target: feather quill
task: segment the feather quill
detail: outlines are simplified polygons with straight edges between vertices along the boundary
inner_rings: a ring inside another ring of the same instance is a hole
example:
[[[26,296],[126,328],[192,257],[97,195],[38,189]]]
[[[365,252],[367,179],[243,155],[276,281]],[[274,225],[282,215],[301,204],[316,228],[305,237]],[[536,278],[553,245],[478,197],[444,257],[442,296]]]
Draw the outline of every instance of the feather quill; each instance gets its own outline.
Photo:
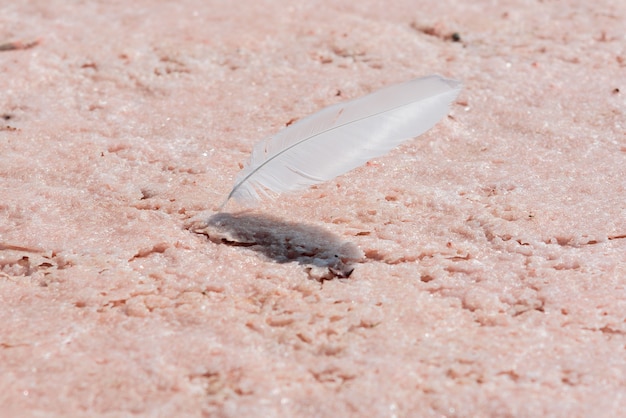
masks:
[[[426,132],[448,113],[449,107],[460,91],[461,85],[458,81],[447,79],[437,75],[432,75],[384,88],[361,98],[329,106],[312,115],[300,120],[257,144],[254,148],[250,158],[243,170],[237,176],[233,187],[222,207],[232,198],[242,203],[251,204],[261,199],[285,192],[299,190],[334,178],[364,164],[369,160],[384,155],[403,142]]]

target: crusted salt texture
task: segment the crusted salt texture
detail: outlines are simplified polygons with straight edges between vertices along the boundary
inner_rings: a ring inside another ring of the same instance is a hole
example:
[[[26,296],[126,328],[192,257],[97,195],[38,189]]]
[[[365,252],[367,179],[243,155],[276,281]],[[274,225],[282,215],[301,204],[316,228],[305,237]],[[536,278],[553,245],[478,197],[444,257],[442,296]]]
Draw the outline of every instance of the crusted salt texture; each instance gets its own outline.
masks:
[[[0,411],[7,416],[616,416],[626,410],[626,212],[626,166],[623,1],[571,2],[428,2],[326,1],[303,4],[243,1],[234,6],[212,1],[107,3],[50,1],[6,2],[0,6],[0,327]],[[464,81],[464,89],[447,118],[422,137],[334,181],[246,212],[213,216],[254,143],[286,125],[327,105],[366,94],[383,86],[435,72]]]

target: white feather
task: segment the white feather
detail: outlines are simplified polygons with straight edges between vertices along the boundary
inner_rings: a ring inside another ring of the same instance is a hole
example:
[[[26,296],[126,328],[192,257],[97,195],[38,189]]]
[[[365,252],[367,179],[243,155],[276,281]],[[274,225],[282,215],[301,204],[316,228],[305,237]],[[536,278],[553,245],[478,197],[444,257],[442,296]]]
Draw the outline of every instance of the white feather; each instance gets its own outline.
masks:
[[[236,178],[235,184],[226,201],[232,198],[244,203],[253,203],[262,197],[301,189],[330,180],[388,152],[406,140],[420,135],[428,130],[447,114],[450,105],[461,89],[461,83],[434,75],[384,88],[361,98],[330,106],[287,127],[273,136],[258,143],[245,167]]]

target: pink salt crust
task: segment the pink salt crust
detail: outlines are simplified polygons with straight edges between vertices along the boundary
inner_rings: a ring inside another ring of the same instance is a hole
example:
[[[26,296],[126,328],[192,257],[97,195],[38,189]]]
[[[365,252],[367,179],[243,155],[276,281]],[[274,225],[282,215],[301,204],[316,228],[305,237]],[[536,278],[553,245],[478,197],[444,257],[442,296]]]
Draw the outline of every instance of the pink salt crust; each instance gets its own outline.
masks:
[[[130,2],[2,1],[0,12],[0,417],[203,417],[340,417],[472,417],[616,417],[626,411],[626,2],[620,0],[552,2],[504,1],[311,1],[136,1]],[[254,144],[287,124],[332,103],[364,95],[383,86],[433,73],[463,80],[464,89],[446,119],[422,137],[327,184],[265,203],[250,213],[230,204],[227,213],[213,217]]]

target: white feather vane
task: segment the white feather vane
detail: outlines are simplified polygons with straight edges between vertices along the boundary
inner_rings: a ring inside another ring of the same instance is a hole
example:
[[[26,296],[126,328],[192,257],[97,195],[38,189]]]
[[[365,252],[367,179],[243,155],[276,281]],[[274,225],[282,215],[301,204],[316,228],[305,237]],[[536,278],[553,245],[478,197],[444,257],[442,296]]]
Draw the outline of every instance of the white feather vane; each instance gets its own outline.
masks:
[[[374,158],[384,155],[403,142],[426,132],[448,113],[450,105],[461,89],[460,82],[433,75],[384,88],[364,97],[330,106],[291,125],[256,145],[247,164],[237,177],[234,186],[224,204],[231,198],[246,204],[254,203],[264,197],[301,189],[330,180],[359,166]]]

